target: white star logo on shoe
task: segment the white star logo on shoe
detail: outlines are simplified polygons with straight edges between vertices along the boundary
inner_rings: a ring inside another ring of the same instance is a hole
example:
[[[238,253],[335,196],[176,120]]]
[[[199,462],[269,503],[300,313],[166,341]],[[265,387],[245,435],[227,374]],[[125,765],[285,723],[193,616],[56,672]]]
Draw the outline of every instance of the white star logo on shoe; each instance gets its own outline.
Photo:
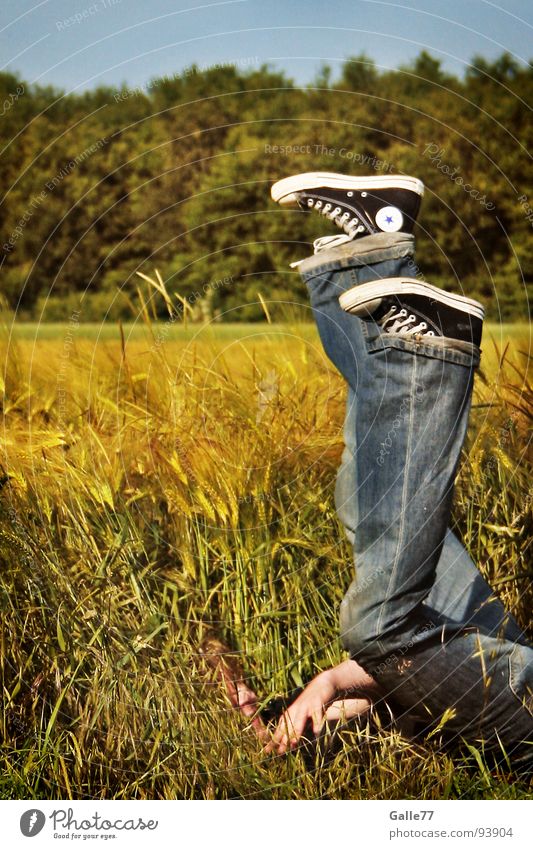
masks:
[[[382,231],[389,232],[394,232],[398,231],[402,228],[404,219],[400,210],[397,207],[387,206],[381,208],[377,213],[375,219],[377,225]]]

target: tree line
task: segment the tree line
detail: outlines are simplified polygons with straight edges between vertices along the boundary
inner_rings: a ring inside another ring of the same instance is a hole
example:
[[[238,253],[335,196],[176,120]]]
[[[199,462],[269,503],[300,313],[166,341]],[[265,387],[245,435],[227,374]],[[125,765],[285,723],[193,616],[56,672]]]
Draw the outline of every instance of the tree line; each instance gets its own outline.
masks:
[[[194,66],[134,89],[102,87],[73,94],[28,83],[16,73],[0,73],[1,155],[0,251],[2,290],[11,308],[24,319],[66,320],[77,310],[81,320],[129,319],[135,307],[139,272],[152,276],[156,268],[189,317],[239,321],[263,320],[266,308],[274,319],[307,316],[305,290],[290,262],[306,256],[314,237],[335,231],[316,215],[278,208],[269,198],[271,182],[299,171],[323,170],[357,174],[409,173],[420,177],[427,186],[417,229],[417,274],[433,282],[483,300],[492,319],[526,319],[533,276],[533,124],[530,120],[533,70],[504,54],[492,62],[476,56],[461,78],[445,71],[438,60],[424,51],[409,66],[383,71],[364,53],[345,60],[336,79],[325,65],[308,86],[297,86],[284,72],[268,66],[244,68],[233,65],[201,69]],[[164,315],[163,299],[150,305],[155,314]]]

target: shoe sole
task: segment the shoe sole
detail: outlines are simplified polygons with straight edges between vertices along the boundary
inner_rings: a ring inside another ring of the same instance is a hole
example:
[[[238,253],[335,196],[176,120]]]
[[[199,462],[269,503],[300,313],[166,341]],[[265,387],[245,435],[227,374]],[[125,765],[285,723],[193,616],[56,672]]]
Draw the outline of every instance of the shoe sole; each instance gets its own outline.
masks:
[[[370,302],[391,295],[413,294],[425,296],[443,303],[448,306],[465,312],[483,321],[484,315],[484,308],[479,302],[459,295],[448,293],[428,283],[410,278],[388,278],[359,285],[342,294],[339,298],[339,303],[344,310],[349,312]]]
[[[414,192],[420,196],[424,194],[424,184],[417,178],[395,175],[368,177],[357,177],[327,172],[310,172],[285,178],[276,182],[271,188],[271,198],[282,205],[291,205],[297,202],[297,194],[305,190],[321,188],[343,189],[359,191],[377,189],[398,188]]]

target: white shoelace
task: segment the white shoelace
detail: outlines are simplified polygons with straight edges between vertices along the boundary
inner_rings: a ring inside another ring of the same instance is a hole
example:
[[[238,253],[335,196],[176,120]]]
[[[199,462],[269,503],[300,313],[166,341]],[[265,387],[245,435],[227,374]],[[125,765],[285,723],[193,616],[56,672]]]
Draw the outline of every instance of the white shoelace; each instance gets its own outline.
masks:
[[[314,241],[314,250],[315,254],[321,251],[352,240],[358,233],[363,233],[367,230],[356,215],[350,216],[350,212],[346,211],[342,214],[342,208],[329,202],[324,203],[321,199],[314,200],[308,197],[307,204],[308,209],[313,210],[324,216],[333,222],[344,231],[344,233],[329,237],[323,237]]]
[[[395,333],[407,335],[419,334],[429,336],[433,336],[436,334],[431,330],[427,330],[428,326],[426,322],[422,321],[417,324],[418,318],[412,314],[408,314],[407,310],[401,309],[398,313],[397,307],[392,306],[389,310],[377,323],[384,329],[386,333]]]
[[[353,216],[350,220],[350,213],[346,212],[341,215],[342,208],[330,203],[324,203],[320,200],[313,201],[311,197],[307,201],[308,208],[320,213],[338,225],[345,232],[336,235],[320,237],[314,240],[313,244],[314,254],[318,254],[323,251],[346,243],[353,240],[358,234],[367,232],[367,228],[364,227],[357,216]],[[305,260],[300,260],[290,264],[290,268],[296,268]]]
[[[351,241],[354,239],[354,235],[342,234],[336,234],[338,235],[320,237],[314,240],[313,244],[314,254],[318,254],[322,251],[326,250]],[[302,259],[290,264],[291,268],[295,268],[305,260]]]
[[[313,245],[315,255],[326,249],[332,248],[353,240],[353,236],[346,234],[336,234],[338,235],[320,237],[314,240]]]

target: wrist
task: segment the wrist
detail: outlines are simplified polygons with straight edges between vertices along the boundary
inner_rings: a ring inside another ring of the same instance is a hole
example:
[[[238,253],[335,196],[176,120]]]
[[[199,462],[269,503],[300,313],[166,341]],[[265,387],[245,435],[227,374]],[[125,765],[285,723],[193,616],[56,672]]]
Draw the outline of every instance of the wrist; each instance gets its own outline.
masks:
[[[335,674],[335,667],[333,667],[322,671],[319,675],[320,680],[323,685],[331,690],[332,696],[336,694],[338,687],[337,677]]]

